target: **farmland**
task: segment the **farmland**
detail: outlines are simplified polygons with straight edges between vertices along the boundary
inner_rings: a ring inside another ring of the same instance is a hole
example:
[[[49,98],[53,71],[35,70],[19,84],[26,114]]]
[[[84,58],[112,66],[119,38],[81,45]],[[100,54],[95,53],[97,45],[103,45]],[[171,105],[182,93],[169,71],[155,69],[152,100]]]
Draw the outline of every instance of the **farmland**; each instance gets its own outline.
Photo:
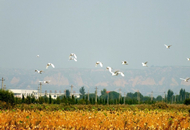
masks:
[[[189,111],[190,107],[185,105],[167,105],[164,107],[164,104],[150,105],[112,105],[108,106],[98,105],[77,105],[65,106],[50,104],[52,105],[46,104],[39,105],[35,104],[36,105],[29,105],[17,106],[13,109],[1,110],[0,113],[0,129],[165,129],[163,130],[170,129],[190,129],[190,118]],[[158,108],[162,106],[163,108]]]

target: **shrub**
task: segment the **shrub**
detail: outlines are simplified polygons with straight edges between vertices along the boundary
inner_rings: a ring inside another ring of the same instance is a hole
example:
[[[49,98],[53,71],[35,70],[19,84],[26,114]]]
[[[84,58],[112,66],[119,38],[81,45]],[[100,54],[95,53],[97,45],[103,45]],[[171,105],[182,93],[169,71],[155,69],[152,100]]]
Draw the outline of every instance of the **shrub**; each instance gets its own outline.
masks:
[[[168,108],[168,105],[164,102],[158,102],[152,105],[153,108],[164,109]]]
[[[186,105],[190,105],[190,99],[185,99],[184,104]]]
[[[0,89],[0,101],[2,101],[8,103],[12,105],[14,105],[14,101],[15,103],[14,99],[15,101],[13,93],[7,90],[4,90]]]

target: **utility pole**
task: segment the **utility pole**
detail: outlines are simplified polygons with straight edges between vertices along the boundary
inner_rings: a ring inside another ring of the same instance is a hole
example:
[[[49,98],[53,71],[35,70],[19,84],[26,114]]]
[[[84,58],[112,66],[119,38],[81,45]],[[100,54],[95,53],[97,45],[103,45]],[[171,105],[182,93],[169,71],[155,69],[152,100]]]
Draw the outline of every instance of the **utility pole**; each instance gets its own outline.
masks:
[[[59,90],[59,96],[61,96],[61,90]]]
[[[165,91],[164,94],[164,101],[166,101]]]
[[[137,97],[138,103],[140,103],[140,99],[139,90],[137,92]]]
[[[64,90],[65,98],[66,96],[66,90]]]
[[[180,96],[181,98],[181,102],[182,100],[182,96]]]
[[[151,91],[151,103],[153,100],[153,91]]]
[[[107,105],[109,105],[109,92],[106,94],[108,94],[107,101]]]
[[[73,85],[71,85],[71,98],[73,94]]]
[[[39,97],[39,92],[40,94],[39,89],[39,85],[38,88],[38,99]]]
[[[126,99],[125,95],[125,91],[124,94],[124,106],[125,104],[125,97]]]
[[[97,102],[97,89],[98,89],[96,85],[96,89],[95,87],[96,91],[95,95],[96,93],[95,102],[96,104]]]
[[[39,86],[40,84],[40,96],[41,98],[42,90],[42,82],[40,82]]]
[[[172,94],[171,104],[173,104],[173,96]]]
[[[55,94],[57,98],[58,96],[57,95],[57,91],[55,89]]]
[[[175,104],[176,102],[176,92],[175,94]]]
[[[0,81],[2,81],[2,85],[1,88],[3,91],[3,81],[5,81],[5,80],[2,76],[2,79]]]
[[[47,96],[47,90],[45,90],[45,96]]]
[[[119,90],[119,104],[120,104],[121,92],[121,87]]]
[[[88,102],[89,100],[89,89],[88,91]]]

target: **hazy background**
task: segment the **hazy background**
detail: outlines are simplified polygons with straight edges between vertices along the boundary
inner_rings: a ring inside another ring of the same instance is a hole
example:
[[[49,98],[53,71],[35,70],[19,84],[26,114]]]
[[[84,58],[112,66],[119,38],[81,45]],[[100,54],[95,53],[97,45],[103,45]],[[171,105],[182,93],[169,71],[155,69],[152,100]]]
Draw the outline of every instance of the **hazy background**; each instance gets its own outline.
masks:
[[[98,60],[103,62],[104,66],[112,66],[113,68],[122,69],[139,69],[143,68],[141,62],[149,61],[148,66],[189,66],[190,64],[186,58],[190,56],[190,7],[190,0],[185,0],[181,1],[177,0],[168,0],[150,1],[146,0],[140,1],[132,0],[134,1],[119,0],[121,1],[105,0],[88,1],[84,0],[77,1],[63,0],[59,0],[55,1],[45,0],[38,1],[38,0],[27,1],[23,0],[18,1],[4,0],[0,0],[0,67],[2,68],[45,69],[46,63],[53,62],[56,68],[94,68],[95,62]],[[68,57],[71,52],[77,53],[78,58],[78,62],[68,61]],[[121,66],[121,60],[127,60],[130,64],[127,66]],[[164,44],[172,45],[171,49],[166,49]],[[39,54],[39,59],[35,56]]]

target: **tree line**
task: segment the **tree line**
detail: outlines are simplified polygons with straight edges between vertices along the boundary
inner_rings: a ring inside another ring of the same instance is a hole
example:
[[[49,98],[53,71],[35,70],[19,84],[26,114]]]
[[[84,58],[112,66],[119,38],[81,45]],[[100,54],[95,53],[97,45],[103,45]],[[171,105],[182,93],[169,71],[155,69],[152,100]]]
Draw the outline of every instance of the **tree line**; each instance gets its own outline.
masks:
[[[37,100],[33,95],[25,97],[23,95],[22,98],[14,97],[13,93],[7,90],[4,90],[0,89],[0,101],[8,103],[12,105],[25,103],[26,104],[44,104],[42,103],[51,104],[63,104],[67,105],[78,104],[87,104],[85,105],[92,104],[100,104],[104,105],[115,104],[151,104],[157,102],[164,102],[172,104],[176,103],[177,104],[183,104],[186,99],[190,99],[190,93],[185,91],[185,89],[180,89],[179,94],[175,94],[175,96],[173,91],[169,89],[165,94],[164,96],[162,95],[163,96],[160,95],[155,98],[156,97],[147,96],[143,96],[140,92],[130,93],[132,92],[125,94],[127,95],[121,95],[120,93],[113,91],[109,91],[109,92],[105,89],[101,90],[101,95],[98,96],[96,91],[93,93],[86,93],[84,87],[85,86],[81,87],[79,91],[80,93],[80,98],[77,98],[72,95],[69,90],[66,90],[66,94],[65,95],[61,95],[54,99],[50,96],[52,95],[47,95],[40,97]]]

